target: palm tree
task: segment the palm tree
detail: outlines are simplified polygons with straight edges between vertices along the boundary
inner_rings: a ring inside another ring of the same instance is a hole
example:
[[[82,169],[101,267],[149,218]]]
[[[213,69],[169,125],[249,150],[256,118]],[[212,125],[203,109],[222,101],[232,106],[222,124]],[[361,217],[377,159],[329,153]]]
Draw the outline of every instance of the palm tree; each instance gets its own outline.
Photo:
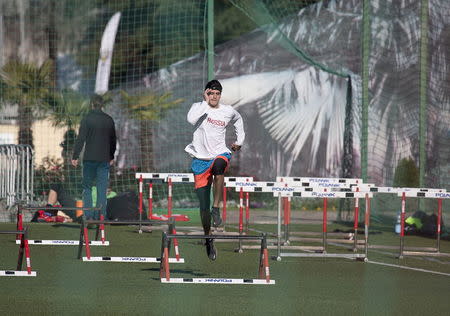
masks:
[[[17,118],[19,126],[18,141],[19,144],[28,144],[33,146],[32,124],[36,118],[36,114],[40,111],[45,109],[47,103],[51,98],[52,90],[52,74],[53,68],[52,61],[46,61],[40,66],[15,60],[7,63],[0,71],[0,99],[5,102],[18,106],[18,114]]]
[[[64,140],[60,147],[63,147],[62,155],[65,162],[72,151],[77,136],[76,134],[75,127],[80,124],[82,117],[88,113],[90,109],[89,101],[79,93],[71,90],[66,90],[54,95],[53,101],[47,103],[49,115],[49,118],[52,122],[52,126],[62,128],[68,128],[64,135]]]
[[[71,157],[76,139],[77,135],[75,127],[79,125],[82,119],[90,110],[89,100],[88,100],[80,94],[72,90],[66,90],[54,95],[52,102],[47,102],[49,117],[52,123],[52,126],[62,128],[67,128],[65,133],[63,142],[59,145],[62,147],[63,168],[66,184],[72,193],[76,193],[77,188],[72,185],[78,182],[76,180],[77,172],[71,166]]]
[[[124,101],[123,105],[133,118],[139,121],[140,125],[140,143],[142,154],[142,169],[148,172],[154,171],[153,146],[153,132],[151,123],[161,120],[167,112],[167,111],[183,101],[182,99],[171,100],[172,96],[172,93],[166,93],[161,95],[151,94],[145,94],[131,95],[122,90],[121,95]]]

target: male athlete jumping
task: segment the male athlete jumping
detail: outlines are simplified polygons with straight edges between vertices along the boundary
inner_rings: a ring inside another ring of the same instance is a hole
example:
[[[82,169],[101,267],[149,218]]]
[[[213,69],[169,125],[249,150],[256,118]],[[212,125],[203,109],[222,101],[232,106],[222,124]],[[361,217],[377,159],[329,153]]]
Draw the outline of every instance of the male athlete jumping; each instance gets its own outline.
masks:
[[[193,159],[191,167],[195,178],[195,190],[200,203],[200,215],[205,235],[210,235],[211,231],[211,216],[213,221],[213,226],[218,227],[222,222],[220,215],[219,206],[222,196],[224,181],[224,174],[231,158],[231,151],[227,147],[225,142],[226,128],[230,123],[234,124],[237,140],[230,146],[233,151],[239,151],[245,139],[245,134],[241,115],[230,106],[219,103],[221,97],[222,89],[221,83],[215,79],[207,83],[203,95],[204,101],[193,104],[190,109],[187,115],[188,122],[195,126],[192,143],[186,146],[185,151],[191,155]],[[214,246],[213,239],[206,239],[206,249],[209,259],[216,260],[217,252]],[[213,191],[214,197],[212,208],[210,208],[210,192],[212,183],[214,183]]]

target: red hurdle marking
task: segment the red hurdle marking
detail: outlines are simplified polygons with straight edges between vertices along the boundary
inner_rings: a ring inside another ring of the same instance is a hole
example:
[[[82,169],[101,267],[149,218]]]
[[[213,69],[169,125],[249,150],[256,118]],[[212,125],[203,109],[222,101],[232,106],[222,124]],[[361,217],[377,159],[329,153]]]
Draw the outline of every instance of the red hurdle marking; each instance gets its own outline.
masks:
[[[104,224],[100,224],[100,225],[99,229],[100,227],[101,237],[101,241],[103,245],[105,242],[105,231]],[[104,221],[104,215],[102,214],[100,214],[100,220],[103,221]]]
[[[171,217],[172,215],[172,181],[170,177],[168,179],[168,217]]]
[[[365,261],[369,260],[368,259],[368,232],[370,221],[370,208],[371,210],[370,203],[370,199],[368,194],[366,192],[365,197],[366,206],[365,217]],[[356,235],[355,238],[356,240]]]
[[[248,231],[249,227],[249,220],[250,216],[249,209],[249,192],[246,192],[246,208],[245,212],[246,220],[246,231]]]
[[[88,228],[86,227],[83,228],[84,239],[86,250],[86,256],[88,259],[89,260],[91,258],[90,247],[88,233]]]
[[[288,198],[286,197],[282,197],[283,201],[283,209],[284,213],[283,214],[284,225],[288,225]]]
[[[173,239],[174,243],[174,248],[176,260],[179,261],[180,259],[179,246],[177,238],[175,238]],[[176,235],[176,230],[174,227],[173,232],[173,234]]]
[[[152,219],[153,213],[153,183],[150,182],[149,185],[149,193],[148,202],[149,206],[148,215],[148,219]]]
[[[264,261],[265,278],[267,283],[270,283],[270,273],[268,259],[268,251],[266,247],[263,251]]]
[[[18,231],[22,231],[23,229],[23,217],[21,212],[19,211],[18,210],[17,217],[17,229]],[[20,236],[18,233],[16,236],[16,240],[17,240],[21,237]]]
[[[287,200],[288,215],[287,218],[287,224],[290,225],[291,215],[291,197],[288,197]]]
[[[243,190],[241,186],[240,190],[239,199],[239,234],[242,234],[243,230]]]
[[[357,250],[357,237],[358,231],[359,213],[359,197],[355,198],[355,202],[354,217],[354,242],[353,251],[356,252]],[[358,189],[357,187],[356,192],[359,192],[359,188]]]
[[[401,229],[400,236],[403,237],[404,235],[404,222],[405,218],[406,204],[406,197],[405,192],[402,193],[401,204]]]
[[[440,235],[441,231],[441,225],[442,209],[442,199],[439,198],[438,201],[438,209],[437,226],[437,232],[438,236]]]
[[[0,234],[12,234],[19,235],[20,244],[18,254],[17,265],[16,270],[0,270],[0,276],[35,276],[38,274],[34,271],[32,271],[31,263],[31,259],[29,245],[27,235],[27,229],[25,229],[20,231],[16,230],[17,231],[0,231]],[[24,253],[25,255],[26,267],[26,271],[22,271]]]
[[[143,210],[143,179],[142,174],[139,179],[139,213],[142,214]]]
[[[23,237],[25,250],[26,263],[27,269],[28,274],[31,274],[32,272],[31,264],[30,253],[28,242],[28,240]]]
[[[170,279],[169,260],[169,253],[168,248],[166,245],[164,248],[162,264],[162,268],[160,271],[160,278],[166,277],[164,278],[169,281]]]

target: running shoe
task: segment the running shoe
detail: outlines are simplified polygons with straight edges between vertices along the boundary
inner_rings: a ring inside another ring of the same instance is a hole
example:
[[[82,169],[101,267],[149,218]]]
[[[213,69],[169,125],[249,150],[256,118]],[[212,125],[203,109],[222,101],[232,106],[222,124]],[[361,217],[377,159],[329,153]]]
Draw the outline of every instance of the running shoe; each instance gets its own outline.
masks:
[[[214,245],[213,239],[206,239],[206,248],[207,254],[209,259],[213,261],[216,260],[217,256],[217,252]]]
[[[213,226],[216,227],[220,226],[222,224],[222,220],[220,216],[220,212],[218,207],[212,207],[211,213],[213,222]]]

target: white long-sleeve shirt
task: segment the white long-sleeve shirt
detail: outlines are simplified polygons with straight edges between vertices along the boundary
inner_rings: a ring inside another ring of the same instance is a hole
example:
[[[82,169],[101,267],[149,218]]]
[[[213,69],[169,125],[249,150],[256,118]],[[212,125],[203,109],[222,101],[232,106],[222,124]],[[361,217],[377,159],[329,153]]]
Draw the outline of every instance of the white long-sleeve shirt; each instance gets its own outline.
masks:
[[[196,126],[201,118],[205,116],[199,125],[194,131],[192,143],[186,146],[185,151],[195,158],[206,160],[214,159],[217,155],[227,152],[231,153],[230,149],[228,149],[225,142],[226,128],[230,122],[234,125],[237,139],[235,143],[237,145],[242,146],[245,138],[245,134],[241,115],[229,105],[219,104],[216,108],[210,107],[206,101],[202,101],[192,105],[187,115],[187,119],[190,124]]]

